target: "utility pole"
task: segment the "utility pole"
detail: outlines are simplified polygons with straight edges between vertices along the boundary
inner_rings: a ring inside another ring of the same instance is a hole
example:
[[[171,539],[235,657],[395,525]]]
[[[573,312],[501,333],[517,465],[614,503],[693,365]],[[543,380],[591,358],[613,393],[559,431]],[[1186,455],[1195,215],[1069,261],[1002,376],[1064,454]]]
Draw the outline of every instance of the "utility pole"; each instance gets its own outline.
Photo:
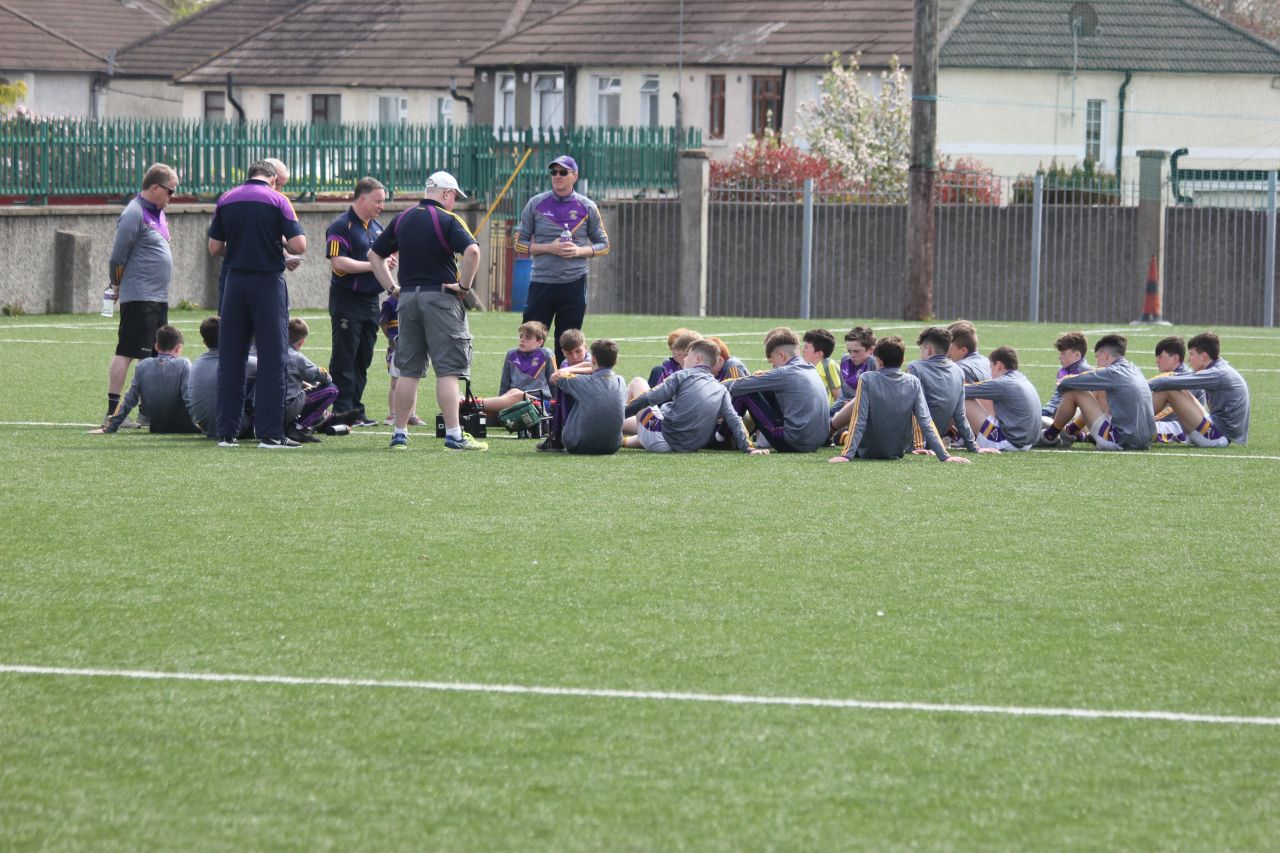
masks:
[[[925,320],[933,315],[933,298],[935,234],[934,217],[934,189],[936,177],[936,121],[938,0],[914,0],[914,41],[912,70],[911,150],[907,228],[906,297],[904,304],[904,319]]]

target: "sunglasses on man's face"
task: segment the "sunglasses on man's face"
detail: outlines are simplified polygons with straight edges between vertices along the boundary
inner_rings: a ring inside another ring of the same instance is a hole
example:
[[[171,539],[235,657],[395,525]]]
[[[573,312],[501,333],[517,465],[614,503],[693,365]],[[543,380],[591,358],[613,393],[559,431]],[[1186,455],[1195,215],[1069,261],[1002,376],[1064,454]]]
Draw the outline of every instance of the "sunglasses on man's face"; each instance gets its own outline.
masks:
[[[177,188],[176,184],[174,187],[162,186],[162,187],[167,193],[170,198],[175,194]]]
[[[549,173],[553,176],[566,176],[571,173],[567,170],[554,168],[550,168]]]

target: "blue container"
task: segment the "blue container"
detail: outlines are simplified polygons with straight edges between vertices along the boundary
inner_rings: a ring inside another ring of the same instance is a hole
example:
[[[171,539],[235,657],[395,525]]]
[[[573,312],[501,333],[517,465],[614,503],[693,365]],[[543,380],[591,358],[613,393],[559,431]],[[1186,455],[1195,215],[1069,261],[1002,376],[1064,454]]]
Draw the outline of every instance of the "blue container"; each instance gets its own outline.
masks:
[[[510,310],[516,312],[523,312],[526,305],[531,281],[532,265],[532,258],[516,258],[513,262],[513,268],[511,290]]]

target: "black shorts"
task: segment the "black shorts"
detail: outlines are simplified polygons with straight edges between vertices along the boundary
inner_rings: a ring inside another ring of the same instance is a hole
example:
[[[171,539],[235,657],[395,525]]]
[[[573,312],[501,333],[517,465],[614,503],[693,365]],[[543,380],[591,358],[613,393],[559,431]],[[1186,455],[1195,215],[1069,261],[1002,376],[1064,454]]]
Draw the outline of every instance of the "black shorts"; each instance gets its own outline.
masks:
[[[168,304],[164,302],[142,301],[131,301],[120,304],[119,315],[120,319],[116,355],[134,359],[144,359],[153,356],[156,333],[159,328],[167,323]]]

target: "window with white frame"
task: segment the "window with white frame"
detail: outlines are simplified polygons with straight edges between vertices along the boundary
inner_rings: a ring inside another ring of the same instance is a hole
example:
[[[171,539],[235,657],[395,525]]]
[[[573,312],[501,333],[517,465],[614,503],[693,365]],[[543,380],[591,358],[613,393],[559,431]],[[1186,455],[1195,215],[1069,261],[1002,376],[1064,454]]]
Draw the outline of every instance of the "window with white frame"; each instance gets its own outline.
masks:
[[[535,77],[533,87],[533,125],[543,128],[562,128],[564,124],[564,77],[560,74],[553,75],[539,75]]]
[[[452,126],[453,122],[453,108],[454,102],[452,97],[440,97],[437,102],[436,117],[436,123],[442,126]]]
[[[596,126],[621,126],[621,104],[622,82],[620,77],[602,76],[596,78]]]
[[[515,74],[499,74],[496,78],[496,124],[501,127],[511,128],[515,126],[515,105],[516,83]]]
[[[392,124],[405,125],[408,121],[408,97],[394,95],[390,96],[378,96],[378,123],[383,124]]]
[[[639,124],[643,126],[652,127],[659,127],[660,93],[660,81],[657,75],[646,75],[643,79],[640,90],[641,112]]]
[[[1105,100],[1088,100],[1086,105],[1085,130],[1085,159],[1096,164],[1102,164],[1102,147],[1104,134]]]

